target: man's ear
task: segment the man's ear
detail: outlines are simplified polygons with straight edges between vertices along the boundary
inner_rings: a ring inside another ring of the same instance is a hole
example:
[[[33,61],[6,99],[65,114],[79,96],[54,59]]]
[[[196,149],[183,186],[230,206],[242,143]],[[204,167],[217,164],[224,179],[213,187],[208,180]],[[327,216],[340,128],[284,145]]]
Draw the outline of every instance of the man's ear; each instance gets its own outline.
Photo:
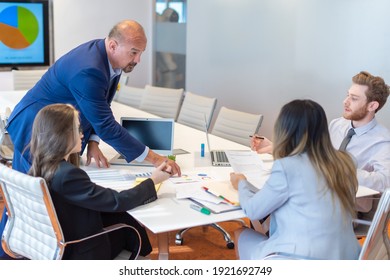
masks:
[[[368,111],[374,111],[374,112],[378,109],[379,105],[379,102],[377,101],[372,101],[368,103],[368,108],[367,106]]]
[[[110,52],[114,52],[116,50],[117,46],[117,44],[115,40],[109,40],[108,43],[108,47]]]

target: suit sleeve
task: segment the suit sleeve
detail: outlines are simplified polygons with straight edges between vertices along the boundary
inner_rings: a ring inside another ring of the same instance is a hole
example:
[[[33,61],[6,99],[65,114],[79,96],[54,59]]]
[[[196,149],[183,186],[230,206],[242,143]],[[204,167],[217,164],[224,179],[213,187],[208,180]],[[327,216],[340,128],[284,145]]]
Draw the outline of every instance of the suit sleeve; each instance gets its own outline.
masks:
[[[89,129],[90,133],[86,134],[87,138],[91,132],[97,134],[103,141],[107,143],[125,157],[128,162],[140,156],[145,151],[145,145],[137,140],[128,133],[115,119],[109,104],[110,99],[108,86],[109,82],[102,71],[94,68],[89,68],[81,71],[74,76],[69,86],[69,88],[77,103],[77,106],[81,113],[84,120],[82,118],[82,125],[91,127],[84,127],[84,129]]]
[[[57,192],[66,200],[70,203],[81,207],[97,211],[106,212],[123,212],[144,204],[151,202],[157,199],[157,195],[153,181],[150,178],[135,187],[120,192],[100,186],[92,182],[84,170],[77,168],[69,168],[56,173],[51,185],[52,190]]]

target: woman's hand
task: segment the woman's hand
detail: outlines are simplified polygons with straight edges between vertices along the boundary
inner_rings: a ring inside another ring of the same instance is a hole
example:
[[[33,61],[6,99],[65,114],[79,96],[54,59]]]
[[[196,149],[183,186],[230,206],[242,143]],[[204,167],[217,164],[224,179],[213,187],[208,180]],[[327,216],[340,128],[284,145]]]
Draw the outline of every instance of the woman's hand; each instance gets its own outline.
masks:
[[[172,173],[172,169],[171,166],[167,165],[167,162],[165,161],[157,167],[153,172],[151,176],[152,181],[153,179],[154,184],[158,184],[166,180],[170,177]]]
[[[240,180],[246,180],[245,174],[244,176],[242,173],[237,173],[231,172],[230,175],[230,181],[233,187],[233,188],[237,190],[238,188],[238,184]]]
[[[181,175],[181,170],[178,164],[174,161],[164,156],[159,155],[150,149],[147,156],[146,155],[146,160],[152,163],[156,168],[162,164],[164,162],[165,162],[167,167],[169,166],[171,169],[170,168],[171,175],[176,175],[180,177]]]
[[[256,134],[251,137],[250,146],[253,151],[255,151],[260,154],[263,153],[268,153],[272,154],[273,147],[273,143],[268,139],[266,137],[257,135]]]

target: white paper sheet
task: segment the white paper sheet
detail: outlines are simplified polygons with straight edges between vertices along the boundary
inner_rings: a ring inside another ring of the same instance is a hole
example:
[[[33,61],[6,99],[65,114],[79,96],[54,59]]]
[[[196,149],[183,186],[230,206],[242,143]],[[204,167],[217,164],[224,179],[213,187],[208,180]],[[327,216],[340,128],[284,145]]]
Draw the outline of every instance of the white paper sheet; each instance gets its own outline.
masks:
[[[226,151],[226,154],[232,167],[235,172],[244,174],[249,182],[257,188],[261,189],[264,184],[269,177],[272,164],[265,164],[261,158],[256,152],[252,151]]]

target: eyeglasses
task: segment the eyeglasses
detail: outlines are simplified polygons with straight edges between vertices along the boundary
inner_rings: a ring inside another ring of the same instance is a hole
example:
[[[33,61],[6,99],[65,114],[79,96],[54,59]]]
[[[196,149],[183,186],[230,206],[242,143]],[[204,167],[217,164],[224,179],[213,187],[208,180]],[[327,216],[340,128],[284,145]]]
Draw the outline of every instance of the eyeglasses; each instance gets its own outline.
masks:
[[[83,130],[81,126],[82,125],[79,125],[78,130],[79,134],[83,134]]]

